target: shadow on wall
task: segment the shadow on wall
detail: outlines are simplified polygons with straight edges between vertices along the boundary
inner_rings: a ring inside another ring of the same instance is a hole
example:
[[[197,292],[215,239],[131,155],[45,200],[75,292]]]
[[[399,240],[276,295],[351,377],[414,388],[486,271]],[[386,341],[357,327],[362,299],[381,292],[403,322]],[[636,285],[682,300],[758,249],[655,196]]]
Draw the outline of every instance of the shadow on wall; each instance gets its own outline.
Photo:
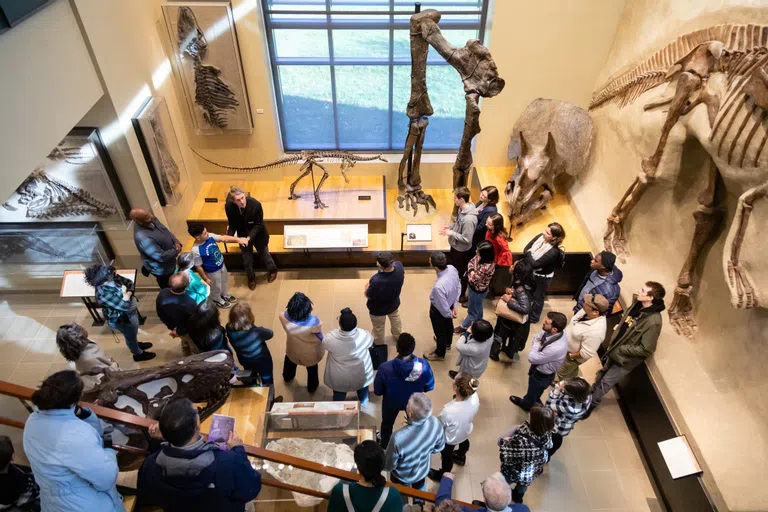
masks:
[[[301,149],[333,147],[335,145],[333,128],[333,105],[331,101],[325,101],[290,95],[285,95],[282,99],[286,138],[288,151],[297,151]],[[387,150],[389,137],[388,128],[389,110],[338,103],[339,135],[341,148],[348,147]],[[438,117],[432,116],[425,139],[424,149],[455,148],[459,145],[464,126],[464,117]],[[404,112],[393,112],[393,122],[392,147],[396,149],[404,147],[409,121]]]

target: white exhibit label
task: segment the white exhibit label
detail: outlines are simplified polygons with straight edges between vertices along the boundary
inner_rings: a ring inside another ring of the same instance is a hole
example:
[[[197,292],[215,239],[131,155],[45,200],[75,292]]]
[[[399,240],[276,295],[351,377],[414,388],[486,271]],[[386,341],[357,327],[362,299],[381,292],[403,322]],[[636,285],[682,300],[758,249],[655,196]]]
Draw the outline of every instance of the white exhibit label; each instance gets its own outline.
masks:
[[[368,248],[368,224],[314,224],[312,225],[285,225],[284,230],[284,249],[320,249],[343,248]]]
[[[432,242],[432,224],[406,224],[406,242]]]
[[[701,473],[702,470],[696,459],[684,435],[667,440],[663,441],[657,443],[673,479],[676,479],[695,474]]]

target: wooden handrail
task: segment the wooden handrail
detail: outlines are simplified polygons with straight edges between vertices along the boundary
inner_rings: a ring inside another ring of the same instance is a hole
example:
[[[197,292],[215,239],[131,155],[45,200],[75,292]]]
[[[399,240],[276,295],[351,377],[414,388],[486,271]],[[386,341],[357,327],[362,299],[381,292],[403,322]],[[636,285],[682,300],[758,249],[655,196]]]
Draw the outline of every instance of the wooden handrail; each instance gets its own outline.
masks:
[[[243,445],[247,454],[267,461],[285,464],[308,471],[338,478],[342,480],[356,482],[362,477],[357,473],[343,470],[304,459],[250,445]],[[112,409],[85,402],[80,402],[81,406],[89,408],[99,417],[134,426],[147,428],[158,422]],[[32,395],[35,390],[0,380],[0,395],[10,396],[23,400],[30,400]],[[264,479],[263,482],[267,485],[327,499],[329,494],[281,482],[275,479]],[[403,485],[387,482],[387,485],[397,488],[401,494],[407,496],[426,501],[434,502],[436,498],[435,494],[422,491]],[[22,429],[24,424],[16,420],[0,417],[0,423]],[[144,450],[132,447],[115,447],[130,449],[131,453],[146,454]],[[457,500],[453,500],[460,505],[472,508],[478,508],[477,506]]]

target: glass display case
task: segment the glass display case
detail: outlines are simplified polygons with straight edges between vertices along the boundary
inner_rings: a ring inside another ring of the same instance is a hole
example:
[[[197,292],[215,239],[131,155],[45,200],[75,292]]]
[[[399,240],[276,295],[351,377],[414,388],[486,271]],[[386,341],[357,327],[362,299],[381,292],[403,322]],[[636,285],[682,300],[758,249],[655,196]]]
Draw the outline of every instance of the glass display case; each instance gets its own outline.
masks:
[[[351,402],[295,402],[275,403],[271,411],[264,414],[261,446],[266,449],[349,471],[355,471],[353,452],[356,445],[364,440],[375,439],[376,425],[372,417],[360,414],[360,403]],[[295,485],[327,493],[339,481],[334,478],[292,467],[267,461],[256,461],[256,466],[263,474],[268,475],[284,483]],[[310,507],[318,505],[322,499],[292,492],[293,501],[301,507]],[[286,497],[287,491],[274,491]]]

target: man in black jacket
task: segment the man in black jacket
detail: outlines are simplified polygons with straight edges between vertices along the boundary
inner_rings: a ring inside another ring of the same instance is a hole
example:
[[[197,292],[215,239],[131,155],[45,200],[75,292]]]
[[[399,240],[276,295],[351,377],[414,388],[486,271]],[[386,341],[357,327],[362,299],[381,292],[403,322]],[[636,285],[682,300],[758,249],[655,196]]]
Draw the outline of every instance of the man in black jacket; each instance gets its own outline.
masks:
[[[229,236],[245,237],[249,241],[247,245],[241,247],[243,262],[248,278],[248,285],[251,290],[255,290],[256,284],[255,272],[253,266],[253,249],[255,248],[269,274],[267,282],[271,283],[277,278],[277,268],[268,250],[269,235],[263,220],[263,210],[259,201],[249,196],[240,188],[236,186],[232,186],[225,206],[225,210],[229,225],[227,232]]]
[[[196,345],[188,333],[188,325],[197,308],[196,302],[186,292],[189,282],[189,278],[185,272],[178,272],[169,277],[169,288],[161,290],[156,299],[156,311],[160,319],[170,331],[170,336],[174,338],[180,338],[184,356],[199,352]]]
[[[160,449],[146,458],[138,473],[137,497],[141,506],[159,506],[167,512],[195,512],[199,511],[244,512],[246,504],[256,498],[261,488],[261,474],[251,466],[241,440],[234,431],[230,433],[224,450],[212,442],[207,442],[200,432],[199,414],[189,399],[178,399],[167,404],[160,415],[159,422],[148,429],[152,439],[165,441]]]

